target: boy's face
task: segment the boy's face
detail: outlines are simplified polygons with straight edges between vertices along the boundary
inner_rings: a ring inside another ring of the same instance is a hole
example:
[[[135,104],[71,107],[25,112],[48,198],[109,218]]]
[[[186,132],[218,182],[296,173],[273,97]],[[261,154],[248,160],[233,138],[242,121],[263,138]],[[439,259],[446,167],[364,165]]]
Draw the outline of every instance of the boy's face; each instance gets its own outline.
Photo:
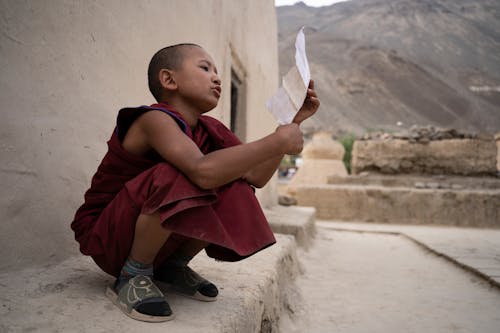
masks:
[[[173,71],[179,95],[185,102],[195,107],[201,114],[209,111],[216,107],[221,93],[221,81],[219,77],[212,57],[204,50],[200,47],[194,46],[189,46],[184,51],[184,58],[180,69]]]

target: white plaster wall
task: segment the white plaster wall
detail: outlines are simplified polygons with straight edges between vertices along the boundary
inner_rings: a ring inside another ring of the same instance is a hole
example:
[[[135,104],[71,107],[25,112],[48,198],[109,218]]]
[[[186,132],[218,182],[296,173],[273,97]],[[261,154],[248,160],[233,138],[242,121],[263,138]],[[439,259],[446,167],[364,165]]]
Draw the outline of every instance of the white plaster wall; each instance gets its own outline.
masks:
[[[278,87],[277,29],[273,0],[174,0],[128,1],[110,0],[95,1],[75,0],[28,1],[2,0],[0,4],[0,185],[0,252],[2,256],[0,270],[20,268],[36,263],[40,264],[60,260],[77,253],[77,244],[69,225],[96,168],[106,150],[106,142],[111,134],[118,109],[124,106],[147,104],[154,102],[148,91],[146,73],[150,57],[161,47],[181,42],[193,42],[202,45],[215,59],[223,80],[222,102],[211,114],[229,125],[231,47],[240,59],[247,74],[247,139],[253,140],[274,130],[275,123],[263,105]],[[263,205],[270,206],[276,201],[275,182],[257,194]]]

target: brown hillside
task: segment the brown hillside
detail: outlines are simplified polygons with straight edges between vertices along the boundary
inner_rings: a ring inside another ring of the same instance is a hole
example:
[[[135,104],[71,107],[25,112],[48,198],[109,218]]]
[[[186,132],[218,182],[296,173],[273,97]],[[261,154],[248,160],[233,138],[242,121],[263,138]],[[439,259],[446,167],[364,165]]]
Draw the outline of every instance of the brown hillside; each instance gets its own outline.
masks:
[[[373,129],[396,129],[396,122],[402,122],[403,126],[420,125],[432,125],[479,132],[500,132],[500,1],[490,0],[469,1],[459,0],[353,0],[326,7],[316,8],[308,7],[302,3],[277,8],[279,27],[280,73],[287,71],[293,60],[293,44],[296,33],[302,24],[306,26],[306,45],[313,78],[316,82],[322,105],[320,112],[308,123],[309,127],[330,129],[336,132],[355,132],[360,133]]]

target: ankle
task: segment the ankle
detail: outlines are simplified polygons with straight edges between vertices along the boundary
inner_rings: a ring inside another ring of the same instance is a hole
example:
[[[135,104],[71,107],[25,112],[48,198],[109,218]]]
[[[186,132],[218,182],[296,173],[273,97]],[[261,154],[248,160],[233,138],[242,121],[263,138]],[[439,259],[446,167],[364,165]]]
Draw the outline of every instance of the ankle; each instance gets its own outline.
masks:
[[[165,266],[183,267],[187,266],[190,261],[192,260],[193,256],[186,255],[181,253],[175,253],[168,257],[164,263]]]
[[[132,278],[139,275],[146,276],[153,276],[153,264],[145,264],[137,261],[129,257],[126,261],[122,269],[118,278],[115,283],[115,290],[119,290]]]
[[[138,275],[151,276],[153,272],[153,264],[151,263],[148,264],[140,262],[135,260],[131,257],[129,257],[126,261],[121,271],[121,274],[134,276]]]

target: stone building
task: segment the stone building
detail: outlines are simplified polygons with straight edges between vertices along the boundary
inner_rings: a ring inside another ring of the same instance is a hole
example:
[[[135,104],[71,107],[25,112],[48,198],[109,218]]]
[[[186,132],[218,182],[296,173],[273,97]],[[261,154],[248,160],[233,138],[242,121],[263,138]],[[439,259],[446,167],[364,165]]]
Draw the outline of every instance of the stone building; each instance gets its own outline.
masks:
[[[278,83],[277,26],[273,0],[230,1],[222,0],[82,1],[22,1],[8,0],[0,2],[2,17],[0,40],[0,106],[2,118],[0,125],[1,150],[0,251],[3,255],[0,270],[22,268],[34,263],[42,264],[61,260],[78,252],[69,224],[77,207],[82,203],[84,192],[106,149],[106,142],[112,132],[117,112],[122,106],[135,106],[155,102],[147,89],[146,71],[151,56],[161,47],[182,42],[191,42],[201,44],[214,58],[223,82],[223,91],[219,106],[210,114],[234,129],[243,140],[250,141],[274,130],[275,122],[265,108],[265,101],[276,91]],[[276,200],[273,182],[257,194],[264,206],[273,205]]]

